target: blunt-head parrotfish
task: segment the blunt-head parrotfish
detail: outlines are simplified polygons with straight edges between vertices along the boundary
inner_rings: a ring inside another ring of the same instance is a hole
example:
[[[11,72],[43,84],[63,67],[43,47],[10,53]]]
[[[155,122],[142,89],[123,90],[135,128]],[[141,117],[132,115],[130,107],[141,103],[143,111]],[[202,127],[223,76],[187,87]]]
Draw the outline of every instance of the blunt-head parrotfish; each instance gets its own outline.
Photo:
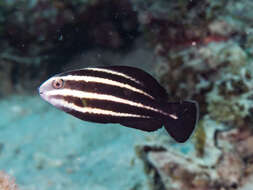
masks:
[[[102,67],[86,68],[62,73],[50,78],[39,87],[39,91],[40,95],[43,99],[59,109],[64,111],[82,120],[100,123],[118,123],[124,126],[134,128],[145,131],[154,131],[164,126],[168,133],[178,142],[185,142],[190,136],[194,129],[198,119],[198,103],[194,101],[168,102],[168,94],[151,75],[137,68],[126,66],[110,66],[106,67]]]

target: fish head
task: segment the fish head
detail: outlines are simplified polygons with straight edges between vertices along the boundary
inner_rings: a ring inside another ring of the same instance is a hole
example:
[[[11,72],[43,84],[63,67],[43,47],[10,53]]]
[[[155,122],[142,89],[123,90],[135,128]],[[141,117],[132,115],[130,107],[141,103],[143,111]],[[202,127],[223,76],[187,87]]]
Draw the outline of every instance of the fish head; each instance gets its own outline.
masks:
[[[64,106],[63,105],[61,102],[62,98],[61,96],[57,95],[60,91],[64,90],[65,86],[65,82],[62,76],[58,75],[57,75],[50,78],[41,84],[39,88],[38,89],[39,94],[41,97],[43,99],[54,106],[58,108],[63,109]]]

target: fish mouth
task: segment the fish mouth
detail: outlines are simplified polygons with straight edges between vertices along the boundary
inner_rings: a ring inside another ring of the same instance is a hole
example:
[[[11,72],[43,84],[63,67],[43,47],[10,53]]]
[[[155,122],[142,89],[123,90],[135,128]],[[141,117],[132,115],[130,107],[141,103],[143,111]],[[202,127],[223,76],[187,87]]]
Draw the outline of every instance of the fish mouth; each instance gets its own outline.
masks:
[[[42,91],[44,90],[40,87],[42,86],[38,87],[38,89],[37,89],[39,94],[42,99],[47,101],[47,99],[45,91]]]
[[[47,95],[45,94],[47,93],[44,93],[40,91],[39,90],[39,94],[42,99],[47,102],[49,102],[49,99]]]
[[[43,92],[39,86],[37,89],[37,90],[40,96],[41,94],[42,96]]]

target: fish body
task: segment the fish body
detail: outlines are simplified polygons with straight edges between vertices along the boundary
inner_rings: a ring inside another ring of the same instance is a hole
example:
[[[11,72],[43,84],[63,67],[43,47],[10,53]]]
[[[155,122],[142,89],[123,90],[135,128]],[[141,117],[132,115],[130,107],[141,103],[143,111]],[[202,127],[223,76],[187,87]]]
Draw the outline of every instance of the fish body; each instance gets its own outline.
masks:
[[[59,109],[64,111],[82,120],[100,123],[118,123],[124,126],[139,129],[145,131],[154,131],[160,128],[164,125],[169,134],[178,142],[184,142],[190,137],[198,119],[198,105],[195,101],[167,102],[168,96],[166,92],[152,76],[140,69],[126,66],[110,66],[106,67],[102,67],[86,68],[67,72],[56,75],[50,78],[39,87],[39,92],[41,97],[48,102]]]

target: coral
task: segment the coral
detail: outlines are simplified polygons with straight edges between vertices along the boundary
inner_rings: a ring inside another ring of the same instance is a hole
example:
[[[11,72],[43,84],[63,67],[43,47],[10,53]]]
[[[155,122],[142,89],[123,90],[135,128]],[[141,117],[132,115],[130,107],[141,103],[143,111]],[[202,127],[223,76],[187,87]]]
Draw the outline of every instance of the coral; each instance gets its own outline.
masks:
[[[219,146],[225,151],[223,155],[217,165],[218,172],[221,178],[229,184],[236,184],[236,186],[243,186],[241,187],[247,186],[251,177],[253,176],[253,169],[252,155],[252,151],[250,147],[252,146],[252,140],[253,134],[251,129],[247,128],[235,128],[237,129],[230,130],[226,132],[220,132],[218,135],[218,140],[220,144]]]
[[[134,3],[145,34],[154,48],[154,52],[157,56],[157,63],[156,74],[169,93],[171,101],[178,99],[194,99],[198,101],[200,105],[201,117],[207,113],[214,119],[220,122],[224,122],[232,126],[241,126],[247,123],[247,118],[251,116],[252,103],[251,96],[252,84],[251,75],[252,71],[249,51],[251,51],[250,40],[250,36],[245,38],[245,31],[240,29],[229,19],[235,17],[238,11],[247,10],[247,6],[251,7],[252,3],[248,1],[246,3],[238,2],[234,4],[223,1],[216,2],[207,0],[201,3],[185,1],[170,2],[160,1],[150,1],[148,4],[141,1]],[[236,18],[234,21],[241,24],[250,31],[247,20],[250,16],[245,13],[245,17]]]
[[[182,57],[185,64],[185,67],[189,67],[193,68],[198,72],[206,72],[215,71],[219,72],[225,67],[229,69],[229,72],[233,72],[233,73],[237,72],[239,67],[247,65],[246,64],[247,56],[240,46],[236,43],[231,41],[226,41],[228,42],[210,43],[205,46],[194,47],[187,49],[184,51],[177,53],[176,53],[175,57]],[[213,74],[218,74],[216,73],[210,73]]]
[[[223,154],[221,159],[217,165],[217,173],[220,178],[221,181],[227,185],[231,187],[235,186],[236,187],[238,186],[242,177],[244,168],[244,165],[240,157],[237,153],[233,153],[231,152],[229,153],[225,153]],[[231,167],[232,166],[234,167]]]
[[[150,152],[154,151],[155,152],[162,152],[166,150],[162,147],[158,147],[142,146],[136,146],[135,149],[137,155],[144,163],[144,169],[145,173],[149,176],[149,185],[151,189],[156,190],[165,189],[165,185],[162,180],[161,175],[158,170],[160,170],[154,166],[152,162],[147,158],[147,154]]]
[[[142,145],[138,145],[137,149],[137,153],[144,163],[144,168],[149,168],[145,170],[150,179],[151,187],[163,186],[165,190],[166,189],[198,189],[212,189],[216,185],[222,187],[223,184],[219,183],[217,174],[213,168],[218,161],[220,156],[222,155],[222,151],[216,147],[212,140],[214,138],[215,130],[211,126],[216,123],[213,120],[211,123],[209,118],[204,118],[202,121],[202,125],[206,132],[206,143],[205,147],[207,147],[203,156],[204,157],[199,157],[197,152],[194,151],[194,145],[191,141],[180,145],[169,142],[167,138],[158,134],[152,139]],[[219,127],[223,128],[222,126]]]
[[[252,78],[249,66],[252,64],[248,64],[248,67],[238,67],[237,69],[233,69],[231,66],[232,72],[224,72],[222,76],[223,78],[215,82],[212,90],[207,95],[208,106],[207,108],[210,116],[221,122],[226,122],[233,126],[240,126],[244,125],[248,122],[246,117],[250,117],[251,113],[251,109],[253,108],[253,102],[252,98],[253,93]],[[239,74],[232,74],[233,71]]]
[[[253,155],[253,137],[251,136],[248,137],[244,140],[236,144],[236,149],[239,154],[240,155],[244,158],[251,158]]]
[[[14,180],[9,176],[5,173],[1,171],[0,172],[0,189],[3,190],[18,190],[18,189],[17,185],[16,185]]]
[[[139,0],[137,1],[133,1],[135,8],[138,12],[138,17],[145,35],[149,38],[152,43],[161,47],[159,53],[165,56],[169,49],[176,49],[195,44],[206,43],[209,41],[218,41],[223,40],[235,32],[235,28],[231,26],[218,15],[224,15],[224,7],[228,3],[225,1],[216,2],[208,0],[197,2],[183,0],[179,1],[152,1],[144,2]]]
[[[244,188],[245,184],[249,183],[250,178],[253,174],[252,163],[252,152],[251,148],[252,140],[253,81],[252,58],[252,30],[248,23],[252,20],[251,13],[247,10],[253,6],[253,2],[245,1],[212,1],[206,0],[200,4],[183,1],[169,2],[162,1],[137,4],[138,16],[139,20],[142,24],[142,28],[146,37],[153,46],[157,62],[155,71],[157,76],[168,91],[172,102],[178,99],[196,99],[200,105],[200,120],[192,140],[182,147],[188,147],[188,151],[181,147],[177,147],[171,142],[164,142],[160,139],[155,139],[154,143],[150,145],[149,151],[142,155],[143,162],[152,167],[163,185],[168,189],[184,189],[188,190],[195,189],[231,189]],[[163,144],[163,151],[152,151],[152,147]],[[170,149],[167,144],[172,145]]]
[[[163,139],[159,136],[153,139],[144,145],[143,146],[139,145],[137,148],[137,153],[144,163],[145,170],[150,179],[151,187],[163,187],[163,189],[183,189],[187,190],[202,189],[212,190],[244,188],[250,181],[252,175],[253,177],[252,156],[252,152],[251,148],[253,134],[251,129],[247,128],[241,129],[237,128],[229,131],[225,125],[221,125],[205,116],[200,122],[206,132],[206,138],[205,153],[202,157],[198,157],[198,155],[194,154],[192,142],[188,142],[187,144],[178,146],[172,143],[165,143]]]
[[[188,98],[195,97],[200,103],[201,112],[209,114],[218,121],[225,122],[230,122],[234,126],[241,126],[246,121],[245,118],[250,116],[250,111],[252,108],[252,75],[251,62],[248,61],[248,56],[242,48],[234,42],[228,41],[229,42],[213,43],[208,44],[205,46],[193,47],[180,51],[171,50],[170,55],[166,64],[168,68],[163,70],[167,71],[159,74],[162,82],[166,86],[172,97],[174,96],[184,98]],[[172,83],[167,81],[174,81]]]

